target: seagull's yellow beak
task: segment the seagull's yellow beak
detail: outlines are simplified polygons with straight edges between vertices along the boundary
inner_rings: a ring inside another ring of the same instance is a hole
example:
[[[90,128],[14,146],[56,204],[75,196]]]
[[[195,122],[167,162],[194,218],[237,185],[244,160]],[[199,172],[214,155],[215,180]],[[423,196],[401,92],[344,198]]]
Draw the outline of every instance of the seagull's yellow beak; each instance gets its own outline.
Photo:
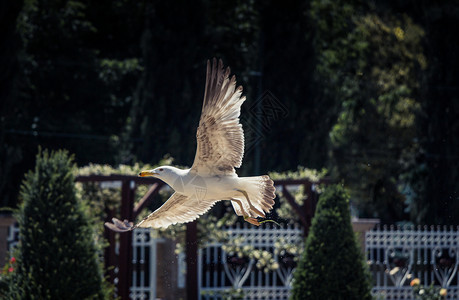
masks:
[[[146,171],[141,171],[138,176],[143,177],[152,177],[152,176],[154,177],[155,175],[159,175],[159,173],[153,171],[153,170],[150,170]]]

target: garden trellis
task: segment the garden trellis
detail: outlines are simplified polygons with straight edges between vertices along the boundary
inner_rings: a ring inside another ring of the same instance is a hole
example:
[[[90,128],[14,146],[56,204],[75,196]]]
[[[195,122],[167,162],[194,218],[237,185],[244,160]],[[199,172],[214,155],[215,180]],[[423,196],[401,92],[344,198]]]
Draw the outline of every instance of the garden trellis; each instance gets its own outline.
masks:
[[[406,227],[384,226],[375,229],[366,233],[366,255],[373,278],[373,294],[388,299],[412,299],[412,291],[410,281],[414,278],[419,278],[424,286],[432,284],[447,289],[447,299],[459,299],[459,278],[458,273],[459,261],[457,256],[459,251],[459,227],[426,226],[422,227],[416,227],[410,226]]]

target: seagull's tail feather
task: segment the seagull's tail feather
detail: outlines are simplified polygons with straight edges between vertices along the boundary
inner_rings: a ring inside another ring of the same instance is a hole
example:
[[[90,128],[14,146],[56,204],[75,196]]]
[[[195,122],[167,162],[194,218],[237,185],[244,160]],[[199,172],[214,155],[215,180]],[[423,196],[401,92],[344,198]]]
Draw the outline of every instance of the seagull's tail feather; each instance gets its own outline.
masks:
[[[275,188],[273,182],[267,174],[262,176],[250,177],[241,177],[242,188],[247,192],[250,203],[257,209],[255,210],[251,210],[253,216],[265,217],[264,213],[269,212],[272,208],[274,204],[275,192]]]

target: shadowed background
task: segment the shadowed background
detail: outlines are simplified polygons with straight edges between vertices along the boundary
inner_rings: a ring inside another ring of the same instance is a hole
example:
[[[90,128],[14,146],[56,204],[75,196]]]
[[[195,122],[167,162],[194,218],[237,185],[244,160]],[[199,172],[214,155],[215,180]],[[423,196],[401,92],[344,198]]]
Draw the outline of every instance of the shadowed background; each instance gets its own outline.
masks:
[[[422,224],[459,224],[458,188],[459,172],[459,86],[459,42],[459,9],[455,1],[389,1],[379,4],[362,1],[196,1],[134,1],[128,0],[94,1],[31,0],[25,1],[2,1],[0,5],[0,104],[0,205],[16,207],[18,187],[24,173],[33,166],[38,146],[53,149],[65,148],[74,154],[80,167],[90,162],[112,164],[141,162],[154,163],[170,155],[178,165],[192,165],[196,146],[195,135],[201,109],[205,78],[205,61],[217,56],[231,67],[248,98],[242,109],[241,117],[248,141],[255,141],[247,151],[240,175],[296,169],[298,165],[314,168],[327,168],[332,178],[345,182],[361,217],[379,217],[385,222],[408,220]],[[276,101],[272,102],[265,95],[272,95]],[[284,113],[271,117],[279,109]]]

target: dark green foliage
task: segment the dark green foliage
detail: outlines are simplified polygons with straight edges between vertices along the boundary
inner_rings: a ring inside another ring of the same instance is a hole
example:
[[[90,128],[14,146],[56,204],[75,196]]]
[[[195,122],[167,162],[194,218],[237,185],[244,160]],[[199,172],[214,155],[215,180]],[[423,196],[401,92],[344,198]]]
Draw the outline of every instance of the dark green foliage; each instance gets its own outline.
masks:
[[[140,52],[138,42],[143,24],[143,1],[128,1],[124,0],[91,2],[76,0],[36,0],[32,1],[8,1],[0,10],[1,30],[0,64],[4,71],[0,77],[0,158],[0,180],[1,206],[15,206],[21,177],[34,162],[35,153],[38,145],[51,149],[65,148],[76,154],[77,163],[86,164],[90,162],[113,163],[117,152],[117,137],[125,123],[133,92],[142,69],[139,63]]]
[[[349,205],[349,198],[341,185],[331,185],[326,188],[319,201],[309,234],[306,240],[305,249],[294,275],[292,299],[296,300],[305,299],[354,299],[358,300],[371,299],[371,284],[369,275],[351,225]]]
[[[7,1],[0,11],[1,48],[0,103],[0,190],[2,206],[14,206],[22,175],[33,162],[38,144],[50,149],[65,148],[76,154],[77,164],[159,161],[168,152],[180,165],[191,165],[195,152],[195,132],[202,103],[206,58],[221,57],[237,76],[248,98],[242,108],[241,119],[249,149],[259,137],[260,152],[247,150],[240,174],[253,175],[257,158],[261,160],[258,173],[290,170],[302,165],[317,169],[328,167],[331,175],[343,180],[350,191],[361,216],[377,217],[389,223],[408,218],[417,223],[457,224],[459,219],[458,188],[459,169],[454,165],[459,157],[458,44],[453,42],[458,33],[457,0],[387,1],[371,2],[359,0],[261,1],[188,1],[82,0]],[[277,112],[268,110],[267,115],[260,117],[253,106],[264,91],[270,91],[288,111],[286,116],[276,116]],[[261,128],[256,126],[258,119],[263,121]]]
[[[395,14],[362,1],[312,1],[310,14],[316,25],[315,49],[318,50],[317,76],[320,81],[326,97],[334,99],[337,116],[336,123],[330,131],[330,142],[332,174],[345,181],[350,190],[353,200],[359,204],[361,216],[380,217],[384,222],[394,222],[404,218],[404,199],[397,189],[397,180],[401,172],[403,159],[414,155],[416,146],[415,131],[415,118],[420,109],[418,93],[419,83],[419,72],[427,67],[426,61],[421,44],[421,40],[424,34],[423,30],[408,17]]]
[[[439,2],[433,1],[421,1],[422,5],[414,4],[413,16],[426,31],[424,42],[426,55],[429,66],[422,75],[424,79],[421,90],[422,112],[417,119],[417,134],[419,142],[419,147],[407,165],[404,179],[412,192],[408,194],[410,213],[412,220],[419,224],[447,224],[454,225],[459,223],[459,134],[459,55],[459,43],[453,43],[447,42],[459,35],[459,17],[457,1],[453,0]],[[399,9],[406,11],[412,8],[408,3],[397,2]],[[429,12],[427,18],[425,12]]]
[[[186,1],[175,2],[153,1],[147,4],[145,12],[146,18],[139,43],[141,47],[145,69],[141,76],[134,95],[129,117],[127,120],[119,150],[118,162],[127,163],[140,160],[147,162],[156,161],[169,152],[175,157],[181,158],[185,155],[191,158],[194,146],[190,145],[194,136],[194,129],[193,122],[198,123],[201,101],[201,87],[204,83],[205,69],[205,57],[199,50],[204,30],[202,26],[200,4]]]
[[[263,159],[262,164],[263,171],[282,170],[293,170],[299,165],[319,169],[324,167],[328,154],[325,150],[328,140],[328,134],[334,121],[335,110],[333,100],[323,97],[321,86],[314,81],[314,77],[316,66],[316,53],[312,43],[314,26],[313,21],[306,15],[309,8],[309,1],[260,1],[261,10],[260,14],[262,42],[261,58],[263,65],[262,92],[268,90],[289,110],[287,116],[282,117],[275,111],[271,112],[271,119],[264,128],[261,144],[262,153],[269,153],[269,159]],[[248,153],[249,161],[252,160],[252,153]],[[295,163],[291,160],[295,156]]]
[[[215,57],[222,58],[226,66],[230,64],[232,72],[237,75],[238,84],[244,84],[244,94],[250,93],[250,86],[247,82],[247,73],[253,69],[253,54],[257,38],[255,32],[257,20],[252,1],[243,1],[239,3],[220,1],[204,1],[192,2],[182,0],[173,2],[151,1],[146,6],[145,23],[140,41],[143,56],[142,61],[145,68],[133,97],[133,102],[121,140],[118,161],[124,163],[136,161],[150,162],[159,160],[168,154],[177,159],[178,164],[191,165],[195,154],[196,141],[195,136],[201,110],[206,72],[206,60]],[[214,46],[209,41],[219,41]]]
[[[47,150],[38,152],[35,169],[27,174],[20,191],[22,202],[17,217],[20,228],[20,242],[17,252],[17,267],[12,277],[11,292],[11,299],[104,299],[104,282],[94,238],[94,233],[89,223],[89,219],[84,210],[83,204],[77,199],[74,186],[74,177],[72,173],[73,163],[66,151],[49,152]]]

